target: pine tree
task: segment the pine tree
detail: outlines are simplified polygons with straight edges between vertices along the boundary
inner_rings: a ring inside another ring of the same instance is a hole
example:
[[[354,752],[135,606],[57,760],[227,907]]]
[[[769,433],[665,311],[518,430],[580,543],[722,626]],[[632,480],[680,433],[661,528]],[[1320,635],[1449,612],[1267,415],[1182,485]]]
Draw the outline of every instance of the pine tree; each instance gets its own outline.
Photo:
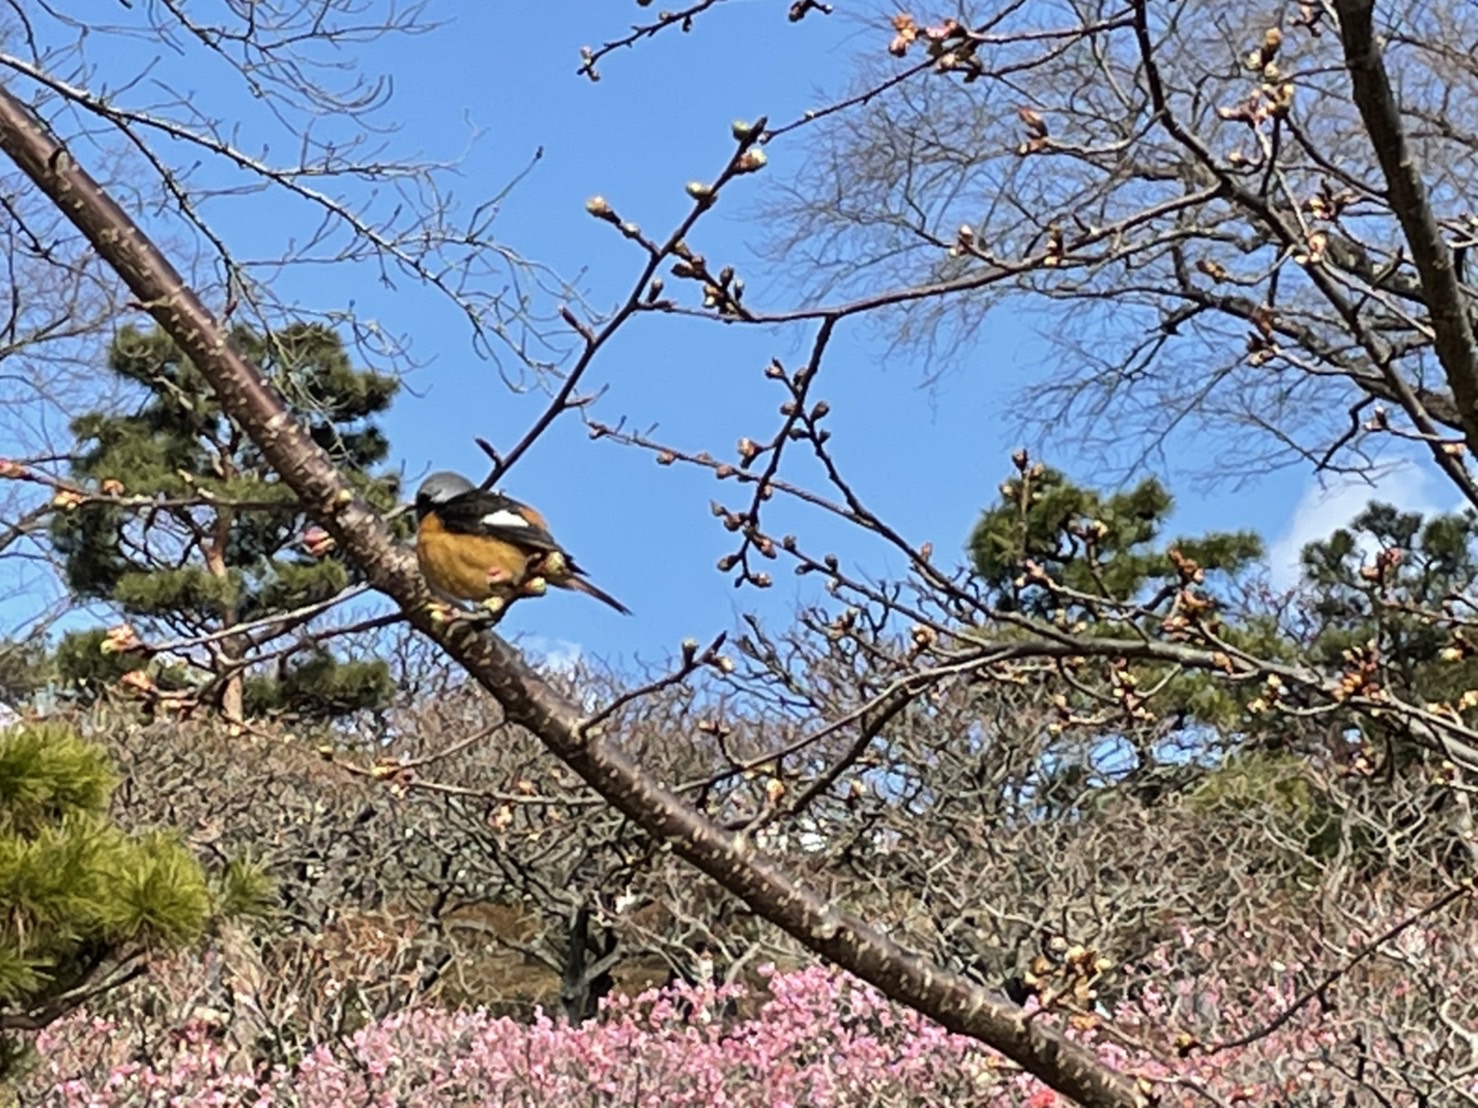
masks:
[[[0,916],[0,1036],[45,1026],[74,1007],[82,994],[119,981],[148,956],[195,941],[219,918],[262,909],[271,890],[260,874],[246,866],[232,865],[214,885],[178,838],[163,830],[127,835],[107,817],[115,776],[104,751],[58,723],[47,723],[0,730],[0,902],[6,909]],[[0,1037],[0,1077],[15,1061],[19,1052],[16,1043]]]
[[[1128,491],[1106,494],[1074,484],[1061,472],[1039,464],[1028,467],[1023,456],[1017,474],[1001,485],[1001,503],[984,511],[970,537],[969,548],[976,573],[1005,609],[1022,605],[1035,615],[1047,615],[1061,606],[1039,589],[1023,594],[1011,586],[1027,560],[1037,563],[1055,581],[1073,591],[1123,601],[1177,578],[1177,571],[1169,553],[1172,548],[1210,572],[1235,577],[1262,557],[1262,541],[1251,532],[1218,532],[1166,541],[1161,538],[1174,502],[1161,483],[1151,477]]]
[[[1468,631],[1466,617],[1478,578],[1478,512],[1426,517],[1373,502],[1346,527],[1303,548],[1301,583],[1292,597],[1274,604],[1272,591],[1246,581],[1261,561],[1262,543],[1253,533],[1213,533],[1167,541],[1161,538],[1173,501],[1153,479],[1111,495],[1075,485],[1054,469],[1022,463],[1001,488],[1001,501],[983,513],[969,540],[976,572],[999,610],[1014,610],[1090,640],[1096,633],[1122,639],[1128,629],[1112,601],[1145,600],[1176,580],[1172,549],[1207,571],[1202,591],[1218,641],[1258,657],[1338,676],[1373,647],[1381,688],[1407,702],[1456,714],[1473,727],[1478,717],[1478,635]],[[1389,770],[1419,768],[1433,759],[1401,735],[1400,719],[1342,707],[1306,690],[1282,688],[1277,711],[1267,705],[1268,689],[1262,682],[1227,682],[1218,676],[1150,662],[1128,666],[1139,688],[1156,688],[1155,716],[1194,736],[1168,763],[1158,759],[1153,741],[1136,744],[1137,763],[1151,786],[1138,790],[1142,799],[1160,794],[1166,780],[1207,811],[1223,804],[1282,812],[1313,854],[1332,843],[1329,808],[1292,769],[1305,756],[1344,761],[1363,751],[1384,751]],[[1061,777],[1074,804],[1084,793],[1074,776],[1086,762],[1059,754],[1046,776],[1050,785]],[[1083,735],[1079,750],[1100,755],[1105,745],[1133,736],[1112,729]],[[1029,561],[1066,592],[1034,586],[1022,568]],[[1139,622],[1138,631],[1157,638],[1164,630],[1157,615]],[[1066,703],[1091,715],[1092,701],[1068,694]],[[994,638],[1014,633],[1005,623],[990,630]]]
[[[1324,664],[1337,667],[1346,651],[1376,643],[1383,666],[1383,679],[1389,690],[1410,701],[1455,703],[1478,684],[1478,639],[1466,630],[1478,575],[1478,514],[1470,510],[1427,517],[1373,501],[1345,527],[1303,549],[1301,559],[1304,578],[1310,587],[1313,653]],[[1466,703],[1461,709],[1470,720],[1478,717]]]
[[[75,483],[107,495],[152,498],[147,509],[91,500],[57,513],[51,533],[70,587],[79,598],[110,602],[137,628],[145,642],[213,637],[188,651],[189,669],[150,667],[150,685],[204,685],[229,718],[240,718],[247,707],[325,717],[383,703],[391,685],[384,661],[346,661],[302,635],[306,618],[262,626],[260,621],[329,599],[355,580],[352,569],[336,555],[315,558],[301,546],[307,520],[293,494],[265,462],[256,446],[220,409],[202,375],[164,333],[127,328],[119,332],[108,353],[108,369],[137,387],[140,402],[130,414],[90,411],[72,425],[81,447],[71,470]],[[337,334],[320,325],[294,324],[264,335],[238,327],[231,338],[285,397],[294,413],[371,504],[386,510],[397,502],[398,478],[379,469],[389,453],[388,441],[373,419],[387,411],[400,385],[395,377],[354,367]],[[100,631],[74,635],[58,653],[59,676],[86,696],[140,663],[140,654],[111,651]],[[275,673],[245,673],[244,665],[267,648],[290,648],[300,642],[301,650],[280,655]]]
[[[1017,455],[1017,473],[1001,484],[999,502],[982,513],[968,541],[976,575],[998,611],[1018,613],[1086,640],[1098,635],[1117,640],[1140,632],[1154,638],[1161,633],[1160,616],[1133,616],[1133,609],[1180,587],[1179,559],[1188,559],[1204,571],[1199,593],[1209,604],[1204,614],[1223,640],[1272,655],[1293,650],[1273,621],[1229,604],[1244,576],[1260,564],[1264,548],[1258,535],[1244,531],[1166,538],[1173,499],[1161,483],[1152,478],[1113,494],[1080,486],[1056,470]],[[1223,744],[1238,745],[1247,716],[1247,702],[1257,693],[1160,662],[1135,662],[1122,671],[1135,687],[1156,689],[1152,720],[1118,719],[1100,729],[1089,728],[1060,744],[1040,767],[1043,810],[1063,815],[1091,795],[1086,786],[1105,777],[1094,765],[1118,760],[1122,785],[1144,800],[1195,782],[1203,770],[1187,762],[1183,749],[1164,749],[1161,721],[1176,721],[1171,730],[1190,728]],[[1052,685],[1064,708],[1079,718],[1094,718],[1103,703],[1085,690]],[[993,639],[1018,633],[1004,622],[988,630]],[[1054,583],[1053,590],[1041,586],[1041,577]],[[1118,756],[1127,744],[1133,758]],[[1039,577],[1024,572],[1030,562]]]

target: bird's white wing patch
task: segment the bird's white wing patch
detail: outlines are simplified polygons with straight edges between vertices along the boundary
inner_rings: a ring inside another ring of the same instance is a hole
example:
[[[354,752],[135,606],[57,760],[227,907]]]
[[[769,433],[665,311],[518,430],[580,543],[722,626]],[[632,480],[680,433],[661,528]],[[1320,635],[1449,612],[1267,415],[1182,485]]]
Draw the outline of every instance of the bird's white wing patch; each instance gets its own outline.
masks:
[[[530,526],[529,521],[515,511],[505,509],[501,509],[485,515],[481,518],[481,522],[490,527],[519,527],[526,528]]]

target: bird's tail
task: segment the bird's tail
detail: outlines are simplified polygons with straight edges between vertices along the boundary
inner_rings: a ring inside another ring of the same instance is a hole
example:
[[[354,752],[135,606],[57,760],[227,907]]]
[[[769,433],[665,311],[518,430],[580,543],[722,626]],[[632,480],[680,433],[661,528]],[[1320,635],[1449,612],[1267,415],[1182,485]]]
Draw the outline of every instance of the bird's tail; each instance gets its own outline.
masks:
[[[631,611],[610,595],[596,586],[578,577],[572,576],[558,584],[571,590],[581,592],[597,599],[624,615],[632,615]]]

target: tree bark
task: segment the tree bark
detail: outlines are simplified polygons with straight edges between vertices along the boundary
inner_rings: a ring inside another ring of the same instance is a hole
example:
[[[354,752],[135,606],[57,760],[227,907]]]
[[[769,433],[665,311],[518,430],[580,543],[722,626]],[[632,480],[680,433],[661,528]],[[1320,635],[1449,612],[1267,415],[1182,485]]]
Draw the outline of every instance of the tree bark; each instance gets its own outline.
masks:
[[[1385,179],[1391,209],[1400,224],[1420,279],[1433,334],[1433,345],[1456,404],[1468,449],[1478,454],[1478,358],[1472,322],[1451,253],[1443,237],[1413,153],[1407,143],[1400,112],[1373,29],[1373,0],[1335,0],[1346,64],[1351,77],[1353,100],[1361,115]]]
[[[221,639],[219,658],[227,675],[221,688],[219,705],[222,715],[230,722],[241,722],[244,717],[244,676],[238,665],[247,647],[241,636],[232,635]],[[229,571],[226,560],[226,551],[233,522],[233,514],[224,508],[216,513],[210,539],[204,544],[207,569],[215,577],[223,581],[228,577]],[[224,629],[234,627],[238,621],[237,607],[234,602],[226,601],[221,604],[221,616]]]

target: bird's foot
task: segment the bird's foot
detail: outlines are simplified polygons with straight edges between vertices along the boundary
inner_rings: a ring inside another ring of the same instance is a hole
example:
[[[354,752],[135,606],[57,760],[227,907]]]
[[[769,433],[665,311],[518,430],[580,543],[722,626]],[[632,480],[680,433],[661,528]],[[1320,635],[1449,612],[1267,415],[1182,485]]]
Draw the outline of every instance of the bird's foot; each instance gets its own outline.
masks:
[[[468,622],[476,624],[485,624],[491,622],[498,613],[498,609],[488,608],[486,603],[476,611],[470,611],[438,601],[434,601],[427,606],[433,623],[446,625],[461,622]]]

